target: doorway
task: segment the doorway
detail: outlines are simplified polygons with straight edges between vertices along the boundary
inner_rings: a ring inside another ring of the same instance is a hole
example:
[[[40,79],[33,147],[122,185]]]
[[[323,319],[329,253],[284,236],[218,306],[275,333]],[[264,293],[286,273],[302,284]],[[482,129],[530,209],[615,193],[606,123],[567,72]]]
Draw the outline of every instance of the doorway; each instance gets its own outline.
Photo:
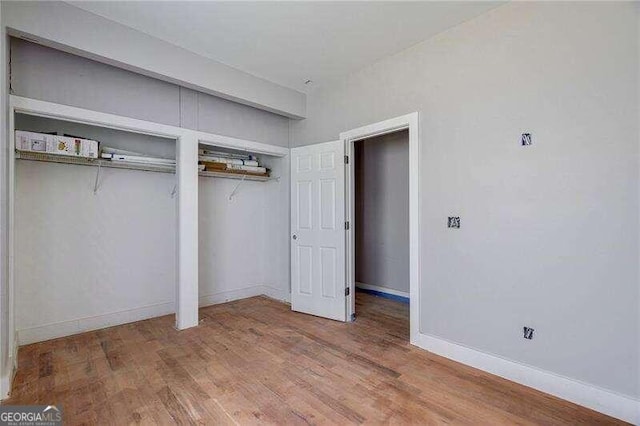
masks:
[[[359,141],[404,130],[408,132],[409,157],[408,162],[409,226],[409,342],[415,345],[420,338],[419,329],[420,230],[419,225],[419,208],[420,156],[418,126],[418,112],[409,114],[341,133],[339,140],[296,147],[290,150],[291,156],[290,189],[291,193],[290,211],[291,229],[291,310],[339,321],[352,321],[355,317],[356,306],[355,293],[355,232],[350,223],[355,223],[355,171],[353,166],[354,144]]]
[[[347,160],[354,158],[355,144],[360,141],[405,130],[408,134],[408,187],[409,199],[408,203],[409,251],[409,343],[416,345],[420,337],[420,260],[420,228],[419,224],[420,210],[420,155],[419,114],[415,112],[405,115],[375,123],[341,133],[340,138],[344,143]],[[347,224],[346,247],[346,268],[347,294],[346,312],[349,319],[355,319],[356,313],[356,229],[349,224],[357,222],[355,197],[356,193],[354,161],[347,161],[346,176],[345,219]]]
[[[410,282],[409,243],[409,129],[398,131],[355,141],[353,155],[354,181],[354,220],[352,225],[355,237],[355,307],[358,320],[364,321],[385,332],[409,340],[409,286]]]

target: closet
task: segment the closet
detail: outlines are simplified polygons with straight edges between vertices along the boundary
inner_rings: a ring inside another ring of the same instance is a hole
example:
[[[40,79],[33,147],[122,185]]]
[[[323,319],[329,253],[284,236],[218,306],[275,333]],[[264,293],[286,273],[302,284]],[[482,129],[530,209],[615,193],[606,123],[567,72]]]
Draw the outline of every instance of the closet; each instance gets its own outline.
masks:
[[[239,175],[232,178],[216,178],[220,172],[210,171],[201,172],[198,181],[199,224],[198,229],[199,255],[199,299],[202,306],[263,294],[282,300],[288,299],[289,289],[289,244],[288,235],[289,219],[288,192],[289,172],[288,157],[261,152],[222,148],[201,142],[198,148],[217,152],[224,151],[234,154],[249,154],[257,158],[261,165],[269,169],[269,177]]]
[[[101,146],[177,161],[177,166],[150,164],[119,163],[101,158],[91,159],[11,149],[10,199],[13,209],[10,219],[10,312],[14,355],[16,346],[177,312],[177,328],[197,326],[197,307],[261,294],[288,300],[289,152],[286,148],[30,99],[11,96],[10,127],[15,142],[15,130],[70,135],[98,141]],[[198,170],[198,153],[202,150],[220,152],[230,155],[255,157],[270,173],[262,176],[240,172],[227,173],[216,170]]]
[[[161,315],[173,312],[176,270],[176,227],[175,168],[140,164],[113,163],[109,161],[17,150],[15,166],[15,288],[16,328],[19,332],[19,344],[25,344],[152,315]],[[25,114],[15,114],[15,130],[76,136],[99,141],[101,145],[175,159],[176,140]]]

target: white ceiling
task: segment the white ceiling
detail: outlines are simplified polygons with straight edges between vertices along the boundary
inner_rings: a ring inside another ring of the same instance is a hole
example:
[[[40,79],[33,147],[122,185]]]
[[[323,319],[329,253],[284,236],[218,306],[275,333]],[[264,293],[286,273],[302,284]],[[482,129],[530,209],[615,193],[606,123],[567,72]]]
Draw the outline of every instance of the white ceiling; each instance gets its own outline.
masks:
[[[143,2],[111,1],[107,2],[73,1],[73,5],[222,63],[290,88],[305,92],[360,69],[384,57],[396,53],[455,25],[479,15],[503,2],[464,1],[442,2],[240,2],[165,1]],[[303,83],[308,79],[314,81],[309,86]]]

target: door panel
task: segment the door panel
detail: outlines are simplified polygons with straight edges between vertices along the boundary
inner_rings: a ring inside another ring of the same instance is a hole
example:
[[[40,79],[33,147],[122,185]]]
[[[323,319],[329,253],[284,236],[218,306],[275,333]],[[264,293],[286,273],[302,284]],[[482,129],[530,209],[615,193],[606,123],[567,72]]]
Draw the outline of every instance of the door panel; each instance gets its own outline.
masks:
[[[313,247],[298,245],[297,249],[297,253],[299,265],[299,272],[298,276],[299,282],[299,291],[301,294],[310,295],[312,294],[312,257]]]
[[[335,204],[336,191],[335,187],[336,183],[333,179],[329,180],[325,179],[320,181],[320,227],[324,230],[335,230],[336,226],[335,219],[335,213],[336,209]]]
[[[298,216],[297,221],[298,225],[298,229],[303,229],[310,230],[312,226],[312,181],[300,181],[296,183],[297,191],[297,212]]]
[[[341,321],[346,321],[346,299],[344,294],[346,285],[345,256],[345,232],[344,228],[345,208],[345,168],[342,160],[344,156],[344,142],[336,141],[292,149],[291,194],[291,215],[292,291],[291,298],[293,310]]]
[[[321,287],[322,289],[322,296],[328,298],[336,298],[336,290],[338,278],[336,268],[336,249],[329,247],[321,247],[320,250],[321,259],[322,283]]]

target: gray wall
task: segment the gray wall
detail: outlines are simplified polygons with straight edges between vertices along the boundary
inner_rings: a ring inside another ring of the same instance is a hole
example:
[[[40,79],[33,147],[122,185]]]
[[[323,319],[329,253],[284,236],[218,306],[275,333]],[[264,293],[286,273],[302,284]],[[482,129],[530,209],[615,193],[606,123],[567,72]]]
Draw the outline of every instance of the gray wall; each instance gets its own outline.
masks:
[[[289,118],[202,93],[101,63],[16,38],[11,38],[11,88],[16,95],[161,123],[280,146],[288,146]]]
[[[546,2],[512,2],[353,74],[331,87],[317,89],[308,98],[308,119],[292,124],[292,141],[302,145],[335,139],[340,132],[415,111],[420,112],[421,270],[420,328],[421,332],[636,398],[640,396],[640,353],[638,257],[638,4],[618,2],[570,3]],[[521,132],[532,132],[534,146],[521,147],[519,141]],[[447,216],[461,216],[461,229],[446,229]],[[535,339],[522,339],[522,326],[535,327]]]
[[[409,165],[408,130],[355,142],[355,192],[356,282],[409,293]]]

